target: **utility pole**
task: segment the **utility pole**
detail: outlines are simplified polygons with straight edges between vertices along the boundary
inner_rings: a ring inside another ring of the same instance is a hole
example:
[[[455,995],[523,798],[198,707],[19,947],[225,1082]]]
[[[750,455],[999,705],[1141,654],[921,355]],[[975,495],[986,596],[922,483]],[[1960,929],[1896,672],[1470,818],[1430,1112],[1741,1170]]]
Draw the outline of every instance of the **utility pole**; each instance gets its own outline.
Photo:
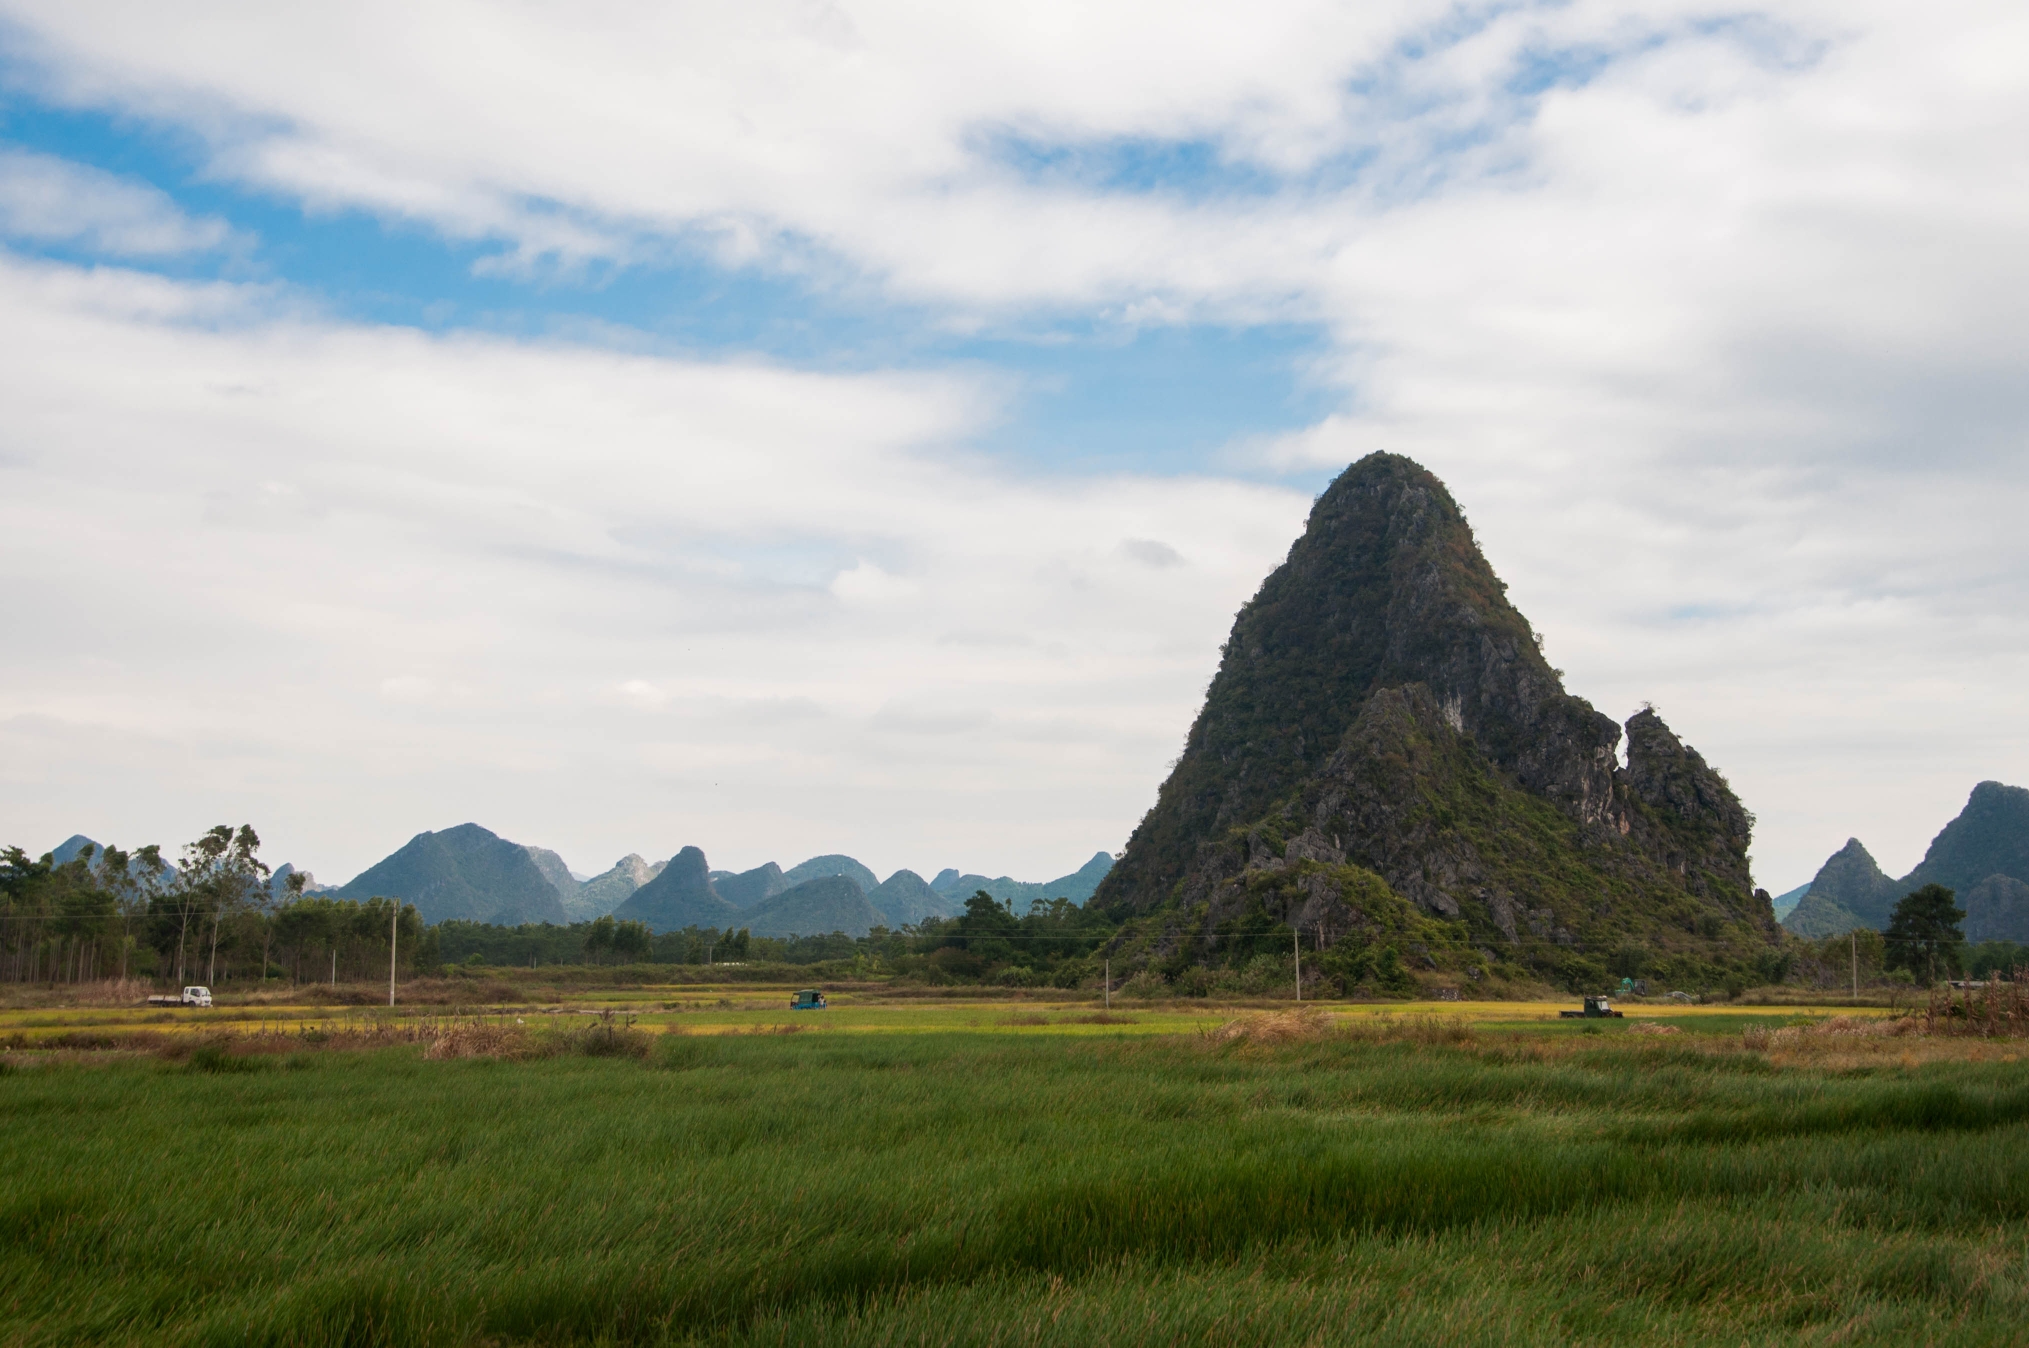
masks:
[[[396,991],[396,956],[400,902],[397,898],[391,904],[390,967],[389,1006],[394,1008]]]
[[[1855,930],[1849,932],[1849,939],[1851,944],[1852,994],[1857,1001],[1857,934]]]
[[[1110,1011],[1110,957],[1104,961],[1104,1000],[1105,1009]]]
[[[1300,950],[1300,932],[1293,924],[1292,929],[1292,944],[1295,973],[1295,983],[1296,1001],[1301,1004],[1301,973]]]

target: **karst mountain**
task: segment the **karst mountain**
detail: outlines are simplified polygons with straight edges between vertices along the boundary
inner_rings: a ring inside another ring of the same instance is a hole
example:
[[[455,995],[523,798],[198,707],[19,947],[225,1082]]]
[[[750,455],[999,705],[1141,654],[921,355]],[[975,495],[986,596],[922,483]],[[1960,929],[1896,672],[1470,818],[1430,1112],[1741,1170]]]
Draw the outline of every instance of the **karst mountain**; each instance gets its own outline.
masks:
[[[1382,920],[1381,910],[1404,901],[1489,952],[1574,978],[1602,973],[1605,954],[1636,945],[1655,960],[1752,961],[1779,939],[1768,897],[1752,885],[1747,856],[1751,819],[1722,776],[1648,708],[1621,726],[1563,687],[1442,481],[1407,457],[1375,453],[1349,467],[1316,502],[1303,535],[1236,618],[1217,672],[1176,766],[1095,897],[1119,914],[1174,913],[1174,939],[1188,947],[1254,904],[1328,945]]]
[[[2029,943],[2029,789],[1987,781],[1975,785],[1963,810],[1936,835],[1919,865],[1899,881],[1885,875],[1859,839],[1851,839],[1823,865],[1797,907],[1783,920],[1786,929],[1809,939],[1839,935],[1856,928],[1886,930],[1896,901],[1924,885],[1934,883],[1950,888],[1967,916],[1961,926],[1968,941],[2007,940]]]

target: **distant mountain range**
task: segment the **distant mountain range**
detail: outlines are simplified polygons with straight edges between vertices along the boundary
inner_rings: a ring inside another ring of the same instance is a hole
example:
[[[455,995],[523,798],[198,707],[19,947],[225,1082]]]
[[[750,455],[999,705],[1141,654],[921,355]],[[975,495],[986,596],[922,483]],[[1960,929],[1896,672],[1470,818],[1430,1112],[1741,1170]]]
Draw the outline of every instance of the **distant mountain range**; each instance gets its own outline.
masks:
[[[641,921],[657,932],[693,927],[745,928],[756,935],[780,937],[838,932],[862,936],[876,926],[895,928],[958,914],[978,890],[1022,910],[1035,900],[1088,901],[1111,866],[1111,855],[1099,851],[1079,869],[1050,882],[1034,883],[944,869],[929,883],[913,870],[898,870],[884,881],[857,859],[837,853],[813,857],[785,870],[774,861],[741,873],[710,869],[702,849],[686,846],[667,861],[650,862],[634,852],[599,874],[580,880],[554,850],[511,842],[472,822],[449,829],[421,834],[341,887],[318,886],[307,874],[305,890],[351,900],[386,895],[415,905],[426,924],[460,920],[506,925],[546,922],[564,925],[605,916]],[[97,842],[77,834],[55,849],[53,860],[63,865]],[[271,887],[280,896],[294,867],[285,863],[273,875]]]
[[[1962,812],[1935,837],[1920,865],[1899,881],[1886,876],[1864,845],[1854,837],[1828,859],[1783,924],[1796,935],[1815,939],[1859,928],[1885,930],[1896,902],[1922,885],[1937,883],[1952,889],[1967,915],[1962,927],[1968,941],[2003,940],[2029,942],[2029,790],[1989,781],[1977,784]]]
[[[414,903],[426,923],[457,919],[499,924],[587,921],[609,914],[665,932],[690,926],[747,929],[757,935],[864,934],[876,926],[896,928],[958,913],[979,889],[1022,910],[1033,900],[1063,898],[1079,903],[1088,900],[1112,863],[1108,853],[1098,852],[1081,868],[1053,881],[1034,883],[945,870],[929,883],[914,871],[899,870],[883,881],[857,859],[836,853],[811,858],[785,870],[774,861],[741,873],[711,869],[702,850],[688,845],[666,861],[650,862],[635,852],[598,875],[579,881],[556,852],[509,841],[471,823],[417,837],[331,894],[348,898],[386,895]]]

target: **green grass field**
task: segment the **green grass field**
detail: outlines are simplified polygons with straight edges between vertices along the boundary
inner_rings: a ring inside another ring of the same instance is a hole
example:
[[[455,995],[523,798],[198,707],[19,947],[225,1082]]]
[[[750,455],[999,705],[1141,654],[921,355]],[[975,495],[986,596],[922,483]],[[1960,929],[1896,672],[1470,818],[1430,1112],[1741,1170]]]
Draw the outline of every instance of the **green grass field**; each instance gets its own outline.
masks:
[[[1201,1033],[1233,1012],[1119,1008],[1107,1024],[1087,1005],[840,1006],[799,1034],[753,1033],[792,1020],[761,1005],[650,1010],[634,1008],[653,1033],[646,1056],[428,1059],[418,1047],[181,1055],[7,1053],[0,1081],[0,1338],[9,1343],[1065,1343],[2021,1343],[2029,1302],[2029,1076],[2011,1044],[1928,1046],[1795,1037],[1752,1048],[1740,1031],[1797,1019],[1680,1012],[1669,1035],[1540,1020],[1555,1008],[1505,1006],[1423,1017],[1361,1009],[1273,1044]]]

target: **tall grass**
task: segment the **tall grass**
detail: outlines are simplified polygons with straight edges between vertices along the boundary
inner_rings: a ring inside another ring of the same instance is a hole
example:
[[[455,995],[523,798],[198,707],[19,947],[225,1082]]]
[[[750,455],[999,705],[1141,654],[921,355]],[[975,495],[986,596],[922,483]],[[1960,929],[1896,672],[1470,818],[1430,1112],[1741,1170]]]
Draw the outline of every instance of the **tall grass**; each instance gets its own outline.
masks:
[[[2019,1065],[1963,1063],[1860,1075],[1772,1069],[1760,1055],[1608,1040],[1539,1060],[1511,1045],[1305,1040],[1287,1042],[809,1035],[661,1038],[650,1058],[423,1059],[415,1048],[277,1058],[281,1071],[141,1063],[28,1069],[0,1079],[0,1296],[10,1343],[948,1342],[1803,1342],[2017,1342],[2029,1284],[2029,1103]]]

